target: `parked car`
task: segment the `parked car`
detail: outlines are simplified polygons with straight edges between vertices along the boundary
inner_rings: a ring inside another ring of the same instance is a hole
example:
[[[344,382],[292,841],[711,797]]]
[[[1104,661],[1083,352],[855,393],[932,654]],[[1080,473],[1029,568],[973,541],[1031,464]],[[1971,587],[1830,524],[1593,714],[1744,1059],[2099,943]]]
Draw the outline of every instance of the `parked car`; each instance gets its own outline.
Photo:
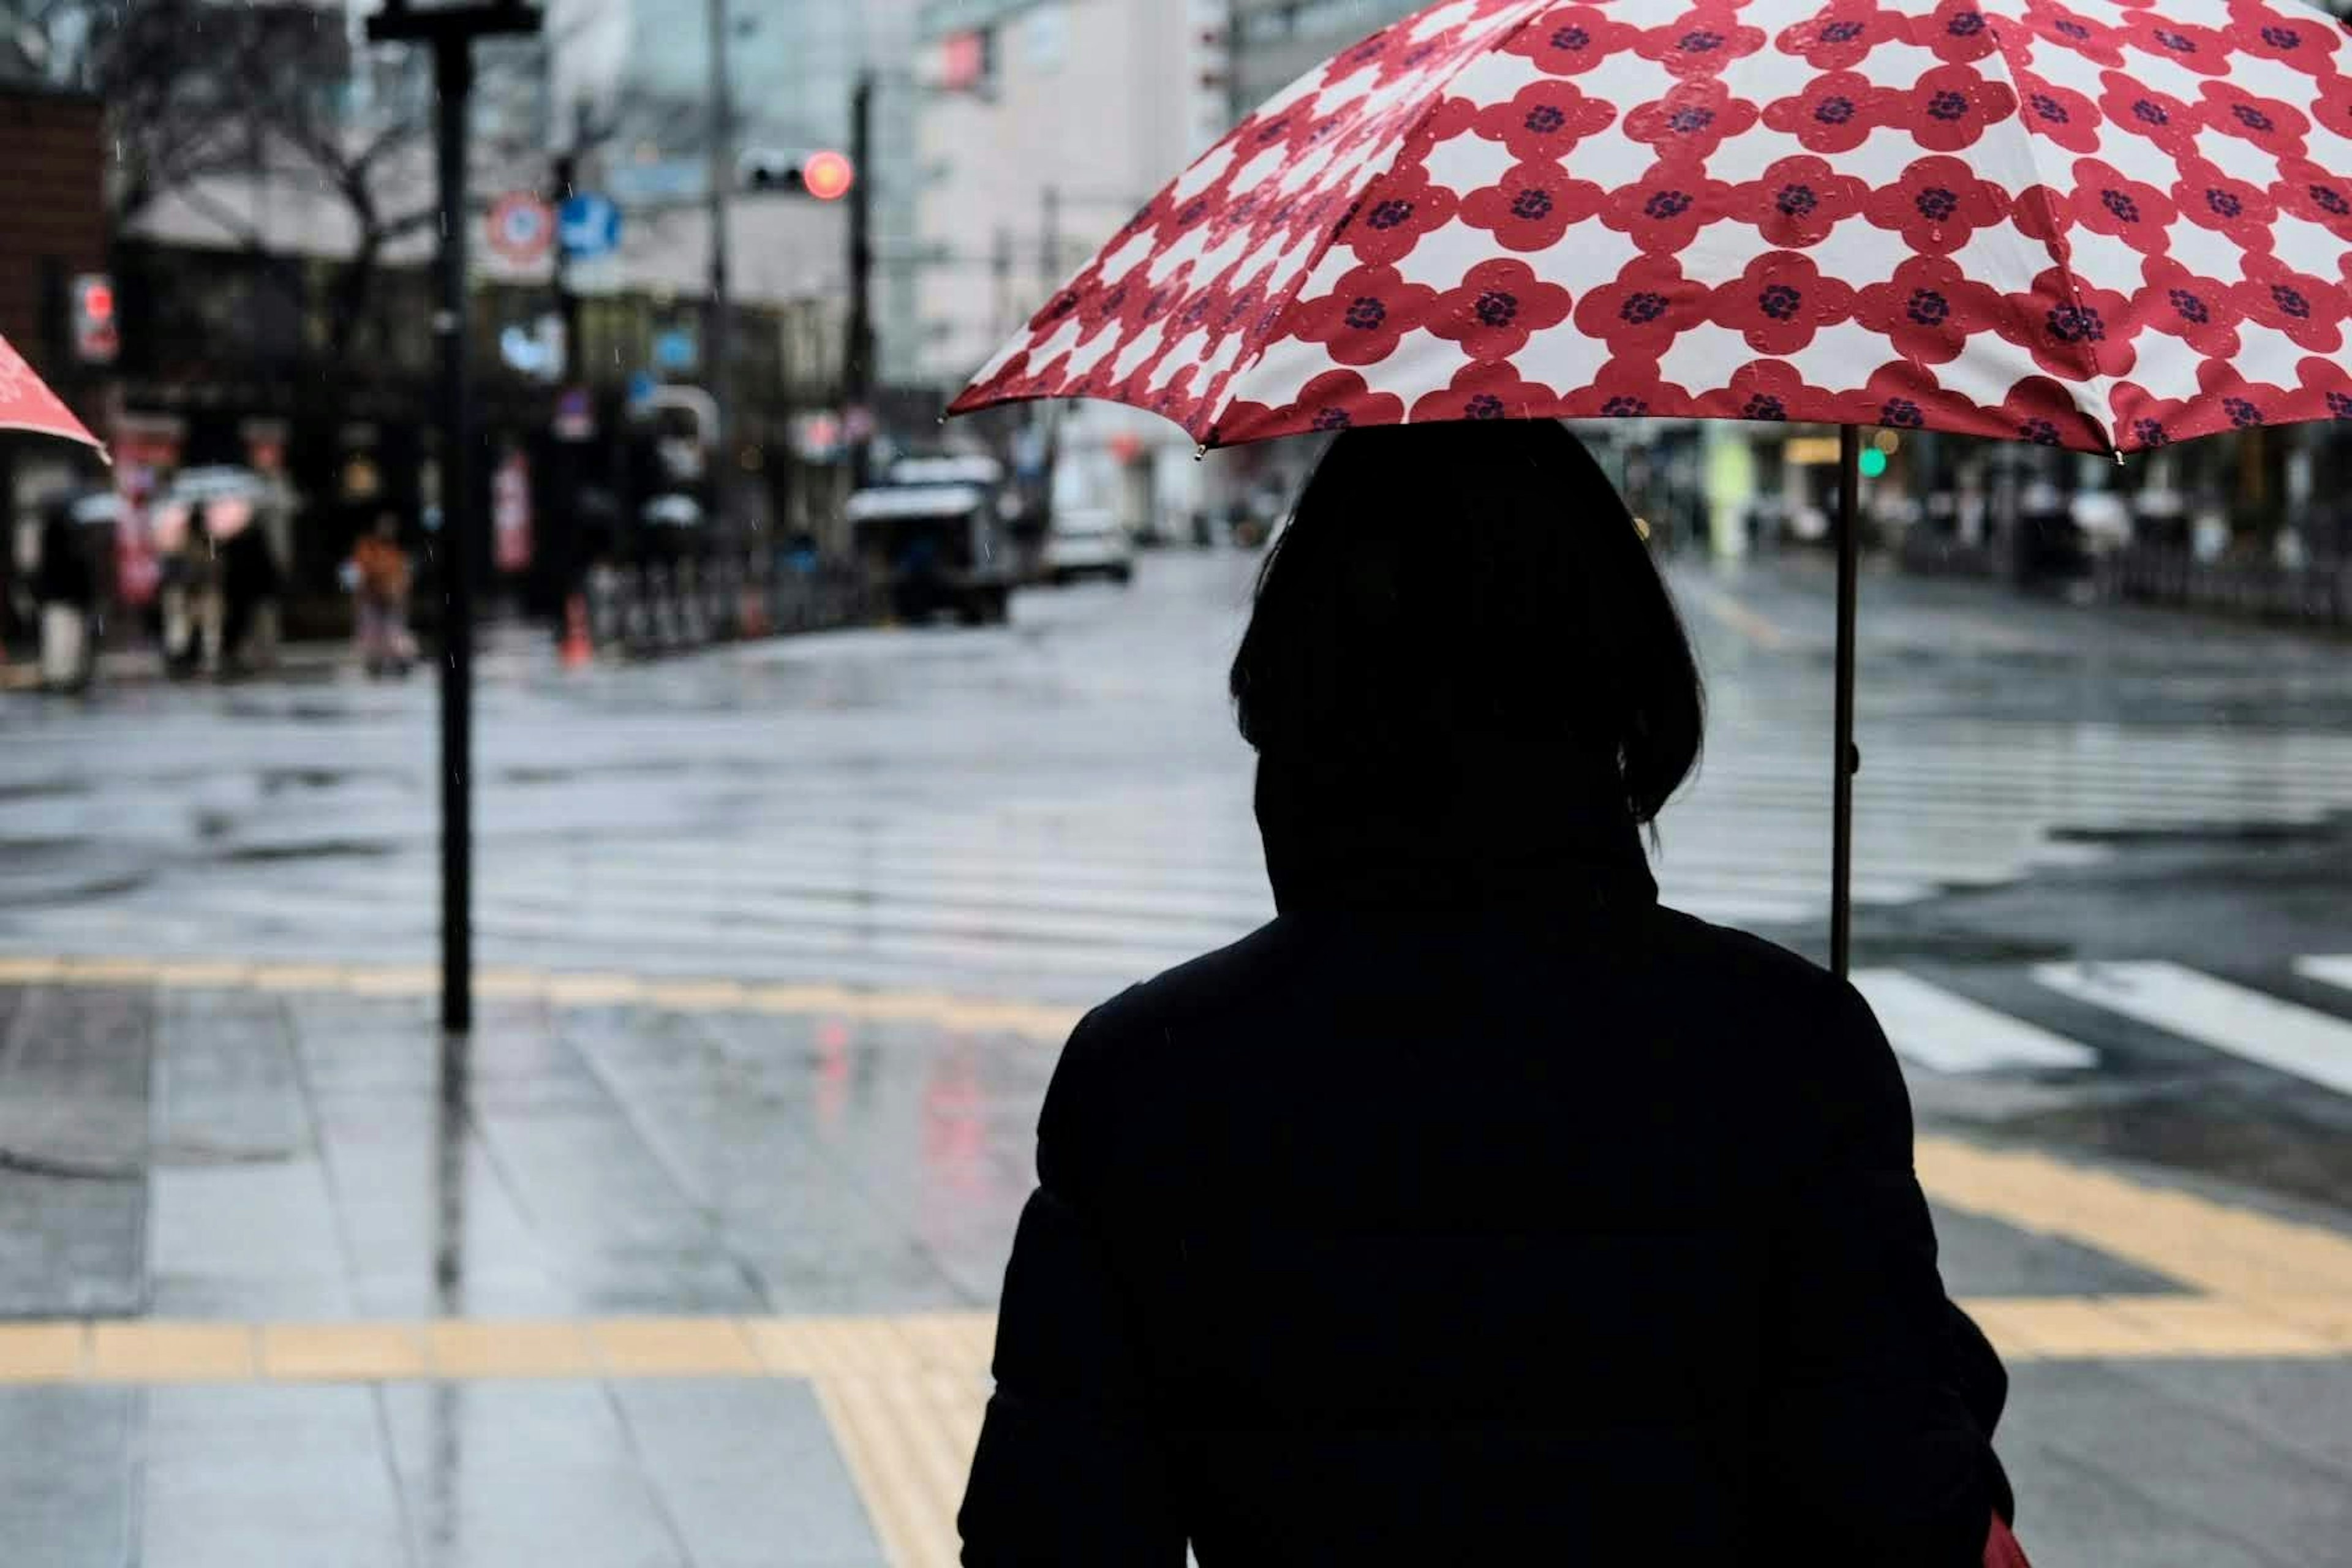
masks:
[[[1132,581],[1136,551],[1133,542],[1116,516],[1108,510],[1058,510],[1052,521],[1045,542],[1042,570],[1045,578],[1058,586],[1089,576],[1107,577],[1123,585]]]

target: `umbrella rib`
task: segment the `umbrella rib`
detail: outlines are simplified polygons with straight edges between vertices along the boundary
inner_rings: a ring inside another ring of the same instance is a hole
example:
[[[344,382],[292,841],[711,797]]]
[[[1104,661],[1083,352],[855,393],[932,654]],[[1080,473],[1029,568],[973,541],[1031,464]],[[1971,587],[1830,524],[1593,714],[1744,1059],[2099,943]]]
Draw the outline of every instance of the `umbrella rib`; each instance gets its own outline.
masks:
[[[2010,84],[2020,106],[2015,120],[2034,179],[2033,189],[2053,189],[2044,174],[2035,134],[2027,123],[2023,113],[2026,89],[2021,61],[2012,51],[2019,47],[2006,28],[2011,18],[1997,16],[1990,18],[1999,58],[2010,76]],[[2054,223],[2044,225],[2047,237],[2042,242],[2059,271],[2069,306],[2079,312],[2085,309],[2079,280],[2069,252],[2060,249],[2064,238]],[[2092,421],[2110,453],[2119,453],[2111,420],[2112,400],[2100,408],[2086,408],[2073,386],[2065,388],[2077,411]],[[2080,353],[2089,385],[2111,393],[2115,379],[2099,371],[2096,354],[2085,340]]]
[[[1499,25],[1485,42],[1465,49],[1462,66],[1439,86],[1402,135],[1396,137],[1387,163],[1367,181],[1347,214],[1320,239],[1273,314],[1265,336],[1231,374],[1220,408],[1196,437],[1203,453],[1218,446],[1218,421],[1231,409],[1247,375],[1260,364],[1276,339],[1276,331],[1320,265],[1371,195],[1379,182],[1395,173],[1395,159],[1444,103],[1449,88],[1464,74],[1531,25],[1553,6],[1557,0],[1523,0],[1517,18]],[[1401,20],[1389,30],[1405,26]]]

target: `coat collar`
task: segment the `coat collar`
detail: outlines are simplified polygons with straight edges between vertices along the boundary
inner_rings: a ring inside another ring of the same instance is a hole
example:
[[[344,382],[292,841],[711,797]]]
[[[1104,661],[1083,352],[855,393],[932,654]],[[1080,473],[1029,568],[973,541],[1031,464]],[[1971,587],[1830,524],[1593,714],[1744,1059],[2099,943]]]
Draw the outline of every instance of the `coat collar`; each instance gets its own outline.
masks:
[[[1633,821],[1616,786],[1615,770],[1572,751],[1528,742],[1469,740],[1436,754],[1412,758],[1307,758],[1261,754],[1257,773],[1256,809],[1277,907],[1285,913],[1311,909],[1460,909],[1497,907],[1591,912],[1654,905],[1659,894]]]

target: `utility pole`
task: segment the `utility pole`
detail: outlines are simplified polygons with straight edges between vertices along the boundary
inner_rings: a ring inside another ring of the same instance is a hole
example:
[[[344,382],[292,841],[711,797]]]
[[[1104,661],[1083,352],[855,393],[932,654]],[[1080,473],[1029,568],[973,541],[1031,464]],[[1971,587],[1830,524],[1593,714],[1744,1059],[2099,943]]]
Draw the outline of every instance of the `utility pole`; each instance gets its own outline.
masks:
[[[876,350],[872,311],[872,292],[875,258],[872,237],[873,188],[872,127],[876,78],[869,70],[859,76],[852,96],[851,161],[857,177],[849,194],[849,261],[851,299],[846,337],[844,382],[848,418],[856,425],[856,434],[849,447],[852,486],[860,489],[870,483],[875,418]]]
[[[487,36],[538,33],[541,12],[522,0],[483,0],[413,14],[407,0],[386,0],[385,7],[367,23],[370,41],[430,44],[434,53],[441,238],[437,264],[439,300],[432,321],[440,357],[442,650],[441,689],[443,916],[442,1023],[447,1036],[466,1036],[472,1026],[471,836],[473,572],[480,535],[469,462],[473,432],[467,362],[468,329],[467,174],[474,39]]]
[[[551,258],[551,290],[561,328],[562,351],[555,369],[555,380],[560,386],[571,384],[582,361],[580,346],[581,299],[572,285],[570,248],[563,243],[560,218],[565,205],[577,195],[578,160],[576,150],[558,154],[552,161],[550,204],[558,216],[558,234]]]
[[[708,316],[703,357],[707,381],[717,409],[709,457],[714,526],[721,539],[731,539],[732,514],[732,327],[730,283],[729,207],[734,176],[734,115],[729,53],[729,0],[708,0],[710,115],[708,207],[710,234]]]

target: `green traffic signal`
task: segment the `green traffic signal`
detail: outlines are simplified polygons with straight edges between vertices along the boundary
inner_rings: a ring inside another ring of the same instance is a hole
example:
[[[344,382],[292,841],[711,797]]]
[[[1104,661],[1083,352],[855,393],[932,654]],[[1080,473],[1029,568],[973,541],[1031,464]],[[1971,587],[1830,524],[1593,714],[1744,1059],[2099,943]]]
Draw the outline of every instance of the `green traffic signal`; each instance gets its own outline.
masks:
[[[1864,448],[1860,457],[1860,473],[1864,478],[1874,479],[1883,476],[1889,467],[1889,455],[1874,447]]]

